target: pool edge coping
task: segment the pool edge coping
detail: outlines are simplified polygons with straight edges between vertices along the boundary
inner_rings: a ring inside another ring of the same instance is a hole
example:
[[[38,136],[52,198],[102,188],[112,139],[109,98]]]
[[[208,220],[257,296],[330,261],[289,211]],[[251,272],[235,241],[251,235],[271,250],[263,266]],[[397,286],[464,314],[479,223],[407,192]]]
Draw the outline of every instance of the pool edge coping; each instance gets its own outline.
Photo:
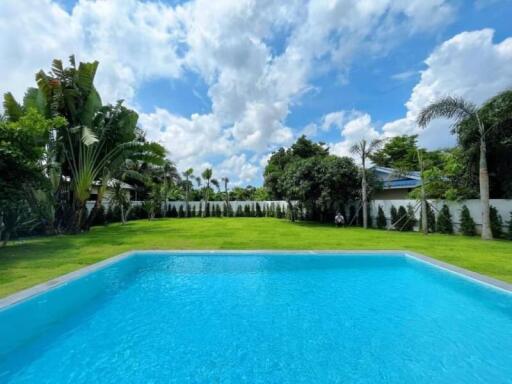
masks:
[[[374,255],[392,256],[397,254],[412,258],[457,275],[463,278],[468,279],[480,284],[512,294],[512,284],[460,267],[439,260],[416,252],[405,250],[273,250],[269,249],[263,250],[173,250],[163,250],[134,250],[125,252],[86,266],[36,285],[19,291],[0,299],[0,311],[19,303],[80,278],[86,275],[106,267],[136,254],[176,254],[180,253],[197,254],[247,254],[284,253],[302,255],[312,254],[320,255],[324,254],[349,255]]]

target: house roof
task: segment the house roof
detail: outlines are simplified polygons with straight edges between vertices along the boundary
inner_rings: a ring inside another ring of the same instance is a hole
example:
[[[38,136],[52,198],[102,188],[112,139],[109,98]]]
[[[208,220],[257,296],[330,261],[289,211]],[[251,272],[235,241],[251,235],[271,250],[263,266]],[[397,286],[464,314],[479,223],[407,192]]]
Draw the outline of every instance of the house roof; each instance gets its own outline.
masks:
[[[406,189],[415,188],[421,185],[421,180],[420,173],[415,171],[411,172],[400,172],[395,169],[384,167],[373,167],[372,170],[383,183],[383,189]]]

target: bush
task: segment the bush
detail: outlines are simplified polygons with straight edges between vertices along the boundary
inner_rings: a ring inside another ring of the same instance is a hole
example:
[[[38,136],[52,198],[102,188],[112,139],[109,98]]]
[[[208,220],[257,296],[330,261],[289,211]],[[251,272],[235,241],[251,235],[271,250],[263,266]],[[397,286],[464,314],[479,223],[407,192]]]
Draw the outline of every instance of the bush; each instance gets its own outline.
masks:
[[[275,217],[279,219],[283,218],[283,213],[281,207],[281,205],[279,204],[277,204],[276,209]]]
[[[449,234],[453,234],[453,226],[451,214],[449,208],[445,203],[439,213],[437,221],[437,231],[440,233]]]
[[[399,206],[397,213],[397,216],[395,224],[396,225],[396,229],[402,231],[406,231],[406,225],[407,217],[408,217],[406,208],[403,206]]]
[[[470,214],[468,207],[465,205],[462,206],[460,217],[460,230],[462,234],[468,236],[472,236],[476,235],[475,223]]]
[[[178,211],[178,217],[180,218],[184,218],[185,216],[185,211],[183,205],[180,205]]]
[[[243,215],[243,213],[241,205],[238,205],[236,210],[235,215],[237,217],[242,217]]]
[[[383,210],[381,206],[378,207],[378,212],[377,216],[376,223],[377,228],[382,229],[386,229],[387,225],[387,221]]]
[[[206,203],[205,205],[204,214],[205,217],[209,217],[211,216],[211,212],[210,211],[211,207],[210,203]]]
[[[500,215],[495,207],[491,206],[490,209],[490,219],[491,231],[494,238],[502,238],[503,236],[503,221],[501,215]]]
[[[435,232],[435,227],[436,223],[435,214],[433,210],[431,204],[430,205],[427,201],[427,224],[428,232]],[[423,230],[422,223],[422,211],[420,214],[419,228],[421,232]]]
[[[262,217],[263,215],[260,204],[258,203],[256,203],[255,208],[255,216],[258,217]]]
[[[251,215],[251,211],[250,204],[246,204],[244,205],[243,216],[248,217],[252,216]]]
[[[188,217],[196,217],[196,210],[195,206],[191,206],[193,207],[190,207],[189,212],[190,212],[190,216]]]
[[[215,206],[213,210],[214,212],[215,217],[220,217],[222,216],[222,212],[219,204],[215,204]]]
[[[398,212],[395,206],[392,206],[390,210],[391,225],[393,229],[396,229],[396,225],[398,220]]]
[[[267,212],[267,216],[269,217],[275,217],[275,204],[273,203],[272,202],[268,208]]]
[[[202,217],[202,205],[200,202],[197,216],[200,217]]]
[[[510,220],[508,221],[508,225],[507,238],[508,240],[512,240],[512,211],[510,214]]]
[[[101,203],[92,222],[92,226],[106,225],[105,209],[103,205]]]
[[[178,217],[178,210],[177,212],[176,208],[174,204],[169,211],[169,217],[174,218]]]

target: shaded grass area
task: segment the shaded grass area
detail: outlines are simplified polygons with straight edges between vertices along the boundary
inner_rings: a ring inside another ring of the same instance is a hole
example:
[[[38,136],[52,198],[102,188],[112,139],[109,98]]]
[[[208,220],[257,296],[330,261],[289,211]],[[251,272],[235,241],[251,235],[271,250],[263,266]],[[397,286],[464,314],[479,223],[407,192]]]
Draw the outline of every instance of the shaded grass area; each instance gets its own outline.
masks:
[[[269,218],[199,218],[194,219],[168,219],[132,221],[125,225],[116,224],[105,227],[95,227],[87,234],[36,238],[17,242],[0,250],[0,297],[45,281],[63,274],[129,250],[158,249],[297,249],[366,250],[387,249],[416,251],[449,263],[512,283],[512,241],[482,241],[478,238],[434,234],[426,236],[418,233],[405,233],[357,228],[341,228],[311,223],[292,223],[288,221]]]

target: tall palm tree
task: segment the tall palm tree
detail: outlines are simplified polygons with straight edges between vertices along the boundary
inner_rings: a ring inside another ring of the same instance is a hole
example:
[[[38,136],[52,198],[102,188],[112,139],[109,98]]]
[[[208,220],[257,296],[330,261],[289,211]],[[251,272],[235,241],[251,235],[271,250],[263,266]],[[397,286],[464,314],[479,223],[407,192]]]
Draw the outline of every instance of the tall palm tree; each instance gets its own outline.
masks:
[[[364,229],[368,227],[368,213],[367,188],[368,188],[367,181],[367,177],[366,164],[367,160],[370,155],[381,147],[383,140],[379,139],[375,139],[369,142],[365,139],[363,139],[355,144],[350,148],[350,152],[355,155],[359,155],[362,165],[362,179],[361,186],[363,217],[363,223]]]
[[[208,204],[209,200],[210,183],[213,175],[213,172],[211,168],[207,168],[202,172],[201,177],[205,180],[206,184],[204,190],[205,205],[205,209],[203,212],[203,216],[206,216],[206,212],[209,208]]]
[[[479,179],[480,197],[482,209],[482,230],[481,237],[485,240],[489,240],[493,238],[490,223],[489,181],[487,164],[486,145],[486,134],[487,130],[479,115],[478,107],[474,104],[461,98],[448,96],[440,99],[432,103],[423,109],[418,116],[417,122],[420,127],[424,128],[434,119],[443,117],[454,120],[456,125],[468,120],[473,122],[477,126],[479,135]]]
[[[184,183],[185,195],[186,209],[187,215],[188,215],[190,211],[189,202],[189,197],[190,191],[192,184],[190,180],[192,178],[194,178],[193,172],[194,172],[193,168],[188,168],[187,170],[183,172],[183,176],[185,179]]]
[[[228,177],[224,177],[221,179],[224,185],[225,201],[225,205],[226,213],[228,213],[230,207],[229,202],[229,196],[228,187],[229,179]]]

